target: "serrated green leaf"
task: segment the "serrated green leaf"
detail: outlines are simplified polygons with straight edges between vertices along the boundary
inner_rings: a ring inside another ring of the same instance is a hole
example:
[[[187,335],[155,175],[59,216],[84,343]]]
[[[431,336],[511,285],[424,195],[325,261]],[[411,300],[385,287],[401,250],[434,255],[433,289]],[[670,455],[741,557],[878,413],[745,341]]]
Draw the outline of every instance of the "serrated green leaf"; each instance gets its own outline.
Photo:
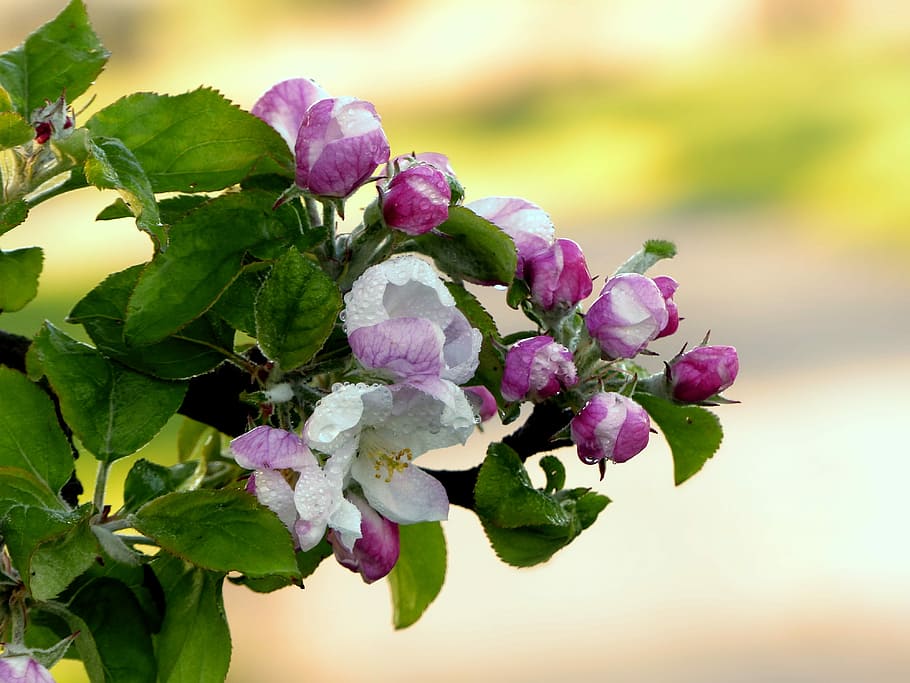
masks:
[[[138,459],[128,473],[124,485],[124,510],[129,513],[134,511],[146,503],[160,496],[176,491],[180,485],[192,476],[197,466],[193,463],[181,463],[168,467],[151,462],[145,459]]]
[[[550,535],[536,527],[502,528],[485,519],[481,518],[481,522],[485,532],[496,554],[503,562],[516,567],[528,567],[548,561],[555,553],[567,544],[566,536],[560,534]]]
[[[98,349],[106,355],[136,370],[164,379],[185,379],[208,372],[232,354],[234,331],[216,315],[205,314],[174,334],[158,342],[145,346],[128,346],[123,337],[123,333],[129,300],[143,269],[141,264],[111,275],[80,300],[67,317],[68,322],[82,324]]]
[[[290,533],[274,513],[260,505],[254,497],[243,491],[223,489],[219,490],[199,490],[167,494],[155,499],[138,510],[133,517],[134,527],[152,539],[167,551],[203,568],[223,572],[235,570],[254,576],[275,574],[298,575]]]
[[[0,111],[0,150],[10,149],[26,143],[35,138],[35,129],[29,124],[28,120],[16,113],[5,111]]]
[[[55,496],[68,480],[73,470],[73,452],[59,424],[54,406],[47,394],[23,374],[9,368],[0,366],[0,468],[19,468],[29,473]]]
[[[157,248],[161,249],[166,245],[167,237],[165,227],[161,222],[155,197],[150,183],[142,167],[133,154],[120,140],[96,136],[89,142],[89,155],[85,163],[84,171],[87,182],[101,189],[114,189],[119,192],[126,206],[135,217],[137,226],[152,237]]]
[[[674,243],[664,240],[647,240],[639,251],[634,254],[615,271],[614,275],[625,273],[634,273],[643,274],[660,260],[672,258],[676,255],[677,251]]]
[[[142,273],[129,301],[124,336],[128,343],[141,346],[151,344],[173,334],[206,312],[241,273],[245,254],[250,253],[260,258],[267,258],[270,250],[286,248],[285,244],[299,235],[300,225],[295,208],[286,205],[276,210],[271,209],[272,198],[259,192],[246,192],[225,195],[208,202],[172,225],[168,250],[156,255]]]
[[[157,667],[150,628],[143,610],[132,591],[121,582],[110,578],[99,578],[84,584],[69,603],[68,608],[83,620],[86,627],[90,630],[99,653],[106,680],[119,683],[156,683]]]
[[[480,470],[475,488],[475,500],[477,514],[503,528],[513,528],[529,526],[552,526],[562,528],[568,527],[570,520],[565,511],[555,499],[534,487],[517,453],[508,446],[498,442],[490,445]]]
[[[188,683],[200,681],[223,681],[227,674],[231,653],[231,640],[223,603],[222,591],[223,575],[194,567],[162,552],[152,564],[167,600],[164,623],[155,639],[158,664],[158,679],[160,683]]]
[[[39,247],[28,247],[9,251],[0,251],[0,313],[17,311],[22,309],[37,295],[39,278],[43,267],[43,250]]]
[[[517,260],[514,242],[510,237],[492,223],[464,207],[456,206],[449,208],[449,218],[434,231],[418,236],[409,242],[415,250],[432,257],[440,269],[454,278],[481,284],[497,284],[508,285],[513,281]]]
[[[155,379],[136,372],[107,359],[96,350],[69,337],[47,321],[35,338],[28,357],[30,371],[46,375],[60,402],[60,408],[66,420],[85,447],[101,460],[110,462],[133,453],[150,441],[160,430],[179,407],[186,391],[186,384]]]
[[[251,266],[244,268],[240,275],[217,300],[210,311],[225,320],[232,327],[247,334],[252,337],[256,338],[255,302],[259,291],[269,272],[266,265],[261,263],[256,263]]]
[[[294,369],[311,359],[321,348],[331,332],[342,308],[341,294],[334,282],[317,266],[292,247],[275,263],[258,293],[255,304],[256,329],[259,343],[265,355],[286,371]]]
[[[721,443],[723,434],[719,419],[714,413],[697,406],[677,404],[671,401],[648,394],[636,393],[633,398],[643,406],[660,429],[670,446],[674,463],[674,484],[679,485],[699,471],[718,449]]]
[[[403,629],[415,623],[438,595],[444,583],[447,563],[447,555],[445,539],[440,522],[423,522],[423,523],[399,526],[400,542],[400,550],[399,559],[389,574],[388,579],[393,607],[393,623],[396,629]]]
[[[6,203],[0,204],[0,236],[25,221],[29,211],[28,206],[24,200],[20,199],[15,199]]]
[[[7,92],[16,111],[26,117],[48,100],[56,100],[63,92],[71,102],[87,90],[102,70],[110,54],[103,46],[90,25],[82,0],[72,0],[58,16],[28,36],[24,43],[0,56],[0,81]]]
[[[176,96],[147,93],[137,93],[121,99],[96,113],[85,125],[96,135],[118,138],[132,151],[145,171],[155,192],[174,191],[190,192],[219,190],[235,184],[254,174],[279,173],[288,178],[293,177],[293,160],[285,141],[268,124],[239,108],[213,89],[204,88]]]
[[[33,598],[43,600],[55,597],[94,562],[100,551],[97,541],[90,529],[89,518],[93,511],[91,505],[86,505],[76,511],[62,511],[41,506],[18,505],[9,508],[0,523],[0,533],[3,537],[13,563],[19,570]]]

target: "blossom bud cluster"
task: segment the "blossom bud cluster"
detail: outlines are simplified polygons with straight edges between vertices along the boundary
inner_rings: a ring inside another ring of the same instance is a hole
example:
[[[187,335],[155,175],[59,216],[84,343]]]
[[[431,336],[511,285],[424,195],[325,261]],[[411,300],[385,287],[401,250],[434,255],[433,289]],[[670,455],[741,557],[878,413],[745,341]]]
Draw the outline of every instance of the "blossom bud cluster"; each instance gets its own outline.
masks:
[[[537,328],[517,335],[513,344],[495,346],[502,353],[501,382],[490,384],[490,374],[478,372],[483,337],[459,308],[451,292],[430,263],[410,254],[386,258],[392,248],[357,270],[344,297],[343,326],[351,356],[349,367],[319,399],[300,408],[303,422],[298,432],[262,424],[232,441],[231,448],[238,465],[250,470],[248,488],[285,523],[299,549],[306,551],[328,538],[338,561],[370,582],[387,575],[399,558],[399,525],[446,519],[449,503],[444,485],[413,463],[426,451],[465,443],[477,424],[524,402],[553,402],[574,415],[565,430],[585,463],[625,462],[646,448],[651,430],[649,414],[634,398],[635,387],[680,402],[701,403],[732,385],[739,368],[733,347],[700,346],[667,362],[663,373],[639,380],[633,360],[655,339],[675,334],[681,321],[674,297],[679,285],[671,278],[624,271],[608,278],[586,312],[581,307],[595,286],[580,245],[557,236],[552,220],[542,208],[519,197],[489,197],[468,202],[465,207],[509,235],[516,251],[515,279],[523,296],[520,306]],[[341,203],[366,182],[377,180],[378,200],[369,223],[413,237],[437,230],[465,194],[446,156],[433,152],[393,157],[373,104],[350,97],[333,97],[311,80],[296,79],[276,84],[251,110],[280,133],[295,157],[295,191],[322,202]],[[262,393],[273,405],[295,400],[294,386],[279,379]],[[403,243],[382,236],[374,245]]]

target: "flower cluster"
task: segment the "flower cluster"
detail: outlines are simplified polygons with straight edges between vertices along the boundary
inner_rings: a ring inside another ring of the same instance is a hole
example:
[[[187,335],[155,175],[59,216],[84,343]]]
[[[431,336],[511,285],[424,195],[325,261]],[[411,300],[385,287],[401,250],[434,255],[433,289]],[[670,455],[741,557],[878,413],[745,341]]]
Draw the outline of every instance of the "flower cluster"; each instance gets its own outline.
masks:
[[[263,424],[233,440],[230,447],[238,464],[251,471],[247,487],[286,524],[300,550],[307,551],[327,538],[338,561],[371,582],[389,573],[399,554],[399,525],[447,519],[449,502],[444,485],[413,462],[426,451],[464,443],[478,423],[523,402],[555,401],[574,415],[565,430],[585,464],[624,463],[646,447],[651,429],[648,412],[633,398],[637,387],[678,402],[701,403],[733,384],[738,367],[735,349],[702,345],[669,361],[663,372],[642,379],[632,359],[647,352],[650,341],[676,333],[680,319],[674,296],[679,285],[667,275],[651,278],[639,272],[621,272],[609,277],[586,312],[580,308],[595,286],[580,245],[559,237],[549,216],[541,207],[519,197],[486,197],[463,206],[511,238],[516,255],[515,282],[526,288],[521,307],[537,328],[498,348],[503,362],[496,384],[475,383],[483,337],[459,308],[442,278],[425,259],[372,246],[376,262],[366,265],[344,295],[343,326],[353,363],[317,400],[300,403],[304,419],[298,431]],[[376,181],[378,196],[370,228],[399,233],[397,244],[441,227],[465,194],[446,156],[436,153],[406,154],[390,159],[390,148],[373,104],[348,97],[334,98],[311,80],[295,79],[274,85],[251,110],[275,128],[295,154],[295,193],[338,206],[365,182]],[[263,395],[275,402],[295,399],[291,383],[272,385]],[[363,233],[354,232],[347,242],[356,245]]]

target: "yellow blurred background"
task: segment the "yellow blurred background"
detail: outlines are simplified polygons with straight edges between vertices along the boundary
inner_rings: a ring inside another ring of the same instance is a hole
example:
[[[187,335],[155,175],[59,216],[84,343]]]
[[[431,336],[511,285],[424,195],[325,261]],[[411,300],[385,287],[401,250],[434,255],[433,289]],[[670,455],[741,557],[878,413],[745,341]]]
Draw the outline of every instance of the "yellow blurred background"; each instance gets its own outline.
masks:
[[[906,169],[910,159],[910,5],[900,0],[468,0],[427,3],[413,0],[235,0],[86,0],[90,14],[112,57],[85,115],[135,89],[175,93],[206,84],[247,108],[275,81],[311,75],[333,94],[350,94],[375,102],[396,153],[431,150],[448,153],[472,200],[492,194],[525,196],[550,212],[560,234],[577,240],[602,278],[649,237],[673,239],[681,254],[658,269],[680,281],[681,332],[658,347],[666,354],[712,330],[712,340],[740,349],[741,377],[727,394],[743,403],[719,409],[726,433],[721,450],[694,479],[674,489],[669,451],[660,438],[632,462],[609,469],[603,482],[565,450],[570,485],[591,486],[614,499],[597,524],[545,566],[519,571],[497,563],[474,516],[455,508],[446,527],[450,552],[447,585],[420,623],[401,633],[392,632],[387,592],[326,561],[301,592],[290,588],[264,597],[228,586],[225,601],[235,643],[230,682],[351,681],[733,681],[894,682],[910,680],[909,449],[905,437],[910,381],[910,201]],[[29,308],[0,318],[2,328],[30,335],[45,316],[59,324],[70,307],[110,271],[148,259],[149,243],[128,221],[93,222],[113,195],[89,190],[39,206],[29,222],[0,238],[0,249],[38,243],[47,250],[41,294]],[[63,0],[0,1],[0,52],[10,48],[62,8]],[[427,458],[427,465],[469,466],[479,460],[487,440],[478,434],[466,448]],[[59,680],[82,680],[76,667],[60,666]],[[167,439],[153,447],[154,458],[167,459]],[[79,463],[90,482],[91,463]]]

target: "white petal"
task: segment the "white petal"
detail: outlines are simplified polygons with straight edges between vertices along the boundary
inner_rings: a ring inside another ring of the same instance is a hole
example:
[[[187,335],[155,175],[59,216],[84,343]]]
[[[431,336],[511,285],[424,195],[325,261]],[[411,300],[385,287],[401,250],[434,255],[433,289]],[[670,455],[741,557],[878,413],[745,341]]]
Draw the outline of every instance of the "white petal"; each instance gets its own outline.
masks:
[[[377,479],[372,458],[361,455],[352,465],[352,475],[360,484],[371,507],[388,519],[399,524],[408,524],[426,521],[438,521],[447,519],[449,503],[445,489],[439,481],[412,464],[401,470],[395,471],[389,478],[383,470]]]

